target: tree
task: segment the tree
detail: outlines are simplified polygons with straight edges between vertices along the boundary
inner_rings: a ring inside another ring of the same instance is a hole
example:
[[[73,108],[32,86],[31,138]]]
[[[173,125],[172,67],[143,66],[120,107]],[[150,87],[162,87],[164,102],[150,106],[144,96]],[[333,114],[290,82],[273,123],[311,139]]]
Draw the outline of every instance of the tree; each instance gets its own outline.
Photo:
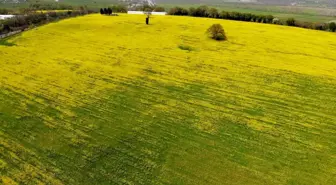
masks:
[[[107,9],[109,15],[113,14],[112,13],[112,9],[110,8]]]
[[[206,33],[213,39],[218,40],[227,40],[227,38],[225,32],[223,28],[220,24],[214,24],[210,27],[209,27]]]
[[[229,19],[229,13],[225,11],[223,11],[220,13],[220,17],[223,19]]]
[[[278,18],[274,18],[272,21],[273,24],[280,24],[280,19]]]
[[[218,11],[216,8],[210,8],[208,12],[208,17],[215,18],[217,18],[219,16]]]
[[[336,23],[335,22],[331,22],[330,24],[329,22],[329,27],[330,31],[335,32],[336,30]]]
[[[266,17],[265,15],[265,19],[266,23],[272,23],[274,18],[275,17],[271,15],[267,15]]]
[[[180,7],[175,7],[170,9],[168,14],[173,15],[188,15],[189,14],[188,10]]]
[[[194,7],[190,7],[192,8],[189,8],[189,14],[188,15],[192,16],[196,16],[196,9]]]
[[[100,14],[105,14],[104,10],[103,9],[102,7],[100,10]]]
[[[196,7],[196,12],[195,13],[197,17],[207,17],[208,15],[208,7],[206,6],[201,6],[197,8]]]
[[[154,12],[165,12],[165,8],[163,7],[155,7],[154,10]]]
[[[5,9],[0,9],[0,14],[6,14],[4,15],[9,14],[9,10]]]
[[[113,12],[117,12],[126,13],[127,11],[127,7],[123,5],[113,5],[111,8]]]
[[[141,7],[141,10],[145,12],[146,11],[150,11],[151,13],[154,9],[155,8],[146,2],[145,1]]]
[[[104,14],[108,14],[108,9],[106,8],[102,9],[104,10]]]
[[[288,18],[286,22],[288,26],[295,26],[296,24],[296,20],[293,18]]]
[[[151,8],[147,8],[143,10],[143,11],[146,16],[146,23],[148,26],[149,22],[149,19],[152,13],[152,9]]]

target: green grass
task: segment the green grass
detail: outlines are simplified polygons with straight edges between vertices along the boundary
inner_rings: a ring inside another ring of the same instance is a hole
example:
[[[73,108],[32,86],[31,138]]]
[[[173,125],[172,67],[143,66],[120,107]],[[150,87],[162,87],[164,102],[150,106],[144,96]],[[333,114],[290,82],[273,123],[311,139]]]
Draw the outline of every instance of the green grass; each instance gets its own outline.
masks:
[[[7,46],[12,46],[16,45],[14,44],[10,42],[9,43],[7,39],[0,39],[0,45]]]
[[[182,50],[192,51],[195,49],[193,47],[186,45],[181,44],[177,47],[180,48]]]

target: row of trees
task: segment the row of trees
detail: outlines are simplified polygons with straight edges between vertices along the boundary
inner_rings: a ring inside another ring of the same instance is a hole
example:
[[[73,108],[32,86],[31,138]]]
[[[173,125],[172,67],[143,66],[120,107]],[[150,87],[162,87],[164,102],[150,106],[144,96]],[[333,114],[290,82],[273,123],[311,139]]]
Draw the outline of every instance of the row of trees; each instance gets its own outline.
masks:
[[[100,10],[100,14],[110,15],[114,12],[122,13],[126,13],[128,9],[126,6],[120,5],[112,5],[114,6],[110,6],[107,8],[101,8]],[[164,12],[165,10],[165,8],[156,6],[151,6],[147,4],[144,5],[140,6],[138,6],[133,8],[129,8],[132,10],[141,11],[150,12],[154,11],[155,12]]]
[[[77,10],[77,11],[54,12],[40,13],[32,13],[25,15],[19,15],[12,18],[7,19],[0,22],[0,34],[3,34],[19,30],[23,30],[27,28],[43,24],[57,20],[64,19],[70,17],[74,17],[82,15],[85,15],[94,12],[90,11],[86,10],[87,11],[81,11]]]
[[[146,4],[145,4],[141,6],[138,6],[130,8],[130,10],[135,11],[139,11],[154,12],[165,12],[165,8],[163,7],[157,6],[153,6]]]
[[[0,14],[5,14],[5,15],[10,13],[10,10],[9,9],[1,8],[0,9]]]
[[[127,13],[127,7],[123,5],[112,5],[114,6],[109,6],[109,8],[111,8],[113,12],[123,13]]]
[[[100,11],[101,14],[105,14],[110,15],[114,12],[123,13],[127,13],[127,7],[123,5],[112,5],[114,6],[110,6],[107,8],[101,8]]]
[[[319,30],[335,32],[336,30],[336,24],[335,22],[323,23],[304,22],[297,21],[293,18],[290,18],[286,20],[286,25],[291,26],[299,27],[303,28]]]
[[[70,5],[59,3],[53,2],[55,3],[51,2],[44,2],[36,1],[31,3],[30,2],[29,7],[30,9],[41,10],[73,10],[76,8]]]
[[[204,17],[217,18],[234,20],[247,21],[257,22],[268,23],[272,23],[272,22],[274,18],[272,15],[257,15],[249,13],[231,12],[224,11],[220,12],[215,8],[210,8],[206,6],[201,6],[197,8],[192,7],[188,9],[183,8],[181,7],[177,7],[171,8],[168,14],[173,15],[187,15],[197,17]]]
[[[312,29],[329,31],[336,32],[336,25],[334,22],[328,23],[322,23],[302,22],[298,21],[293,18],[290,18],[284,21],[277,18],[271,15],[258,15],[249,13],[231,12],[223,11],[219,12],[216,8],[210,8],[206,6],[201,6],[196,8],[192,7],[188,9],[181,7],[177,7],[171,8],[168,14],[173,15],[187,16],[202,17],[208,17],[212,18],[225,19],[243,21],[253,22],[266,23],[284,25],[293,26]]]

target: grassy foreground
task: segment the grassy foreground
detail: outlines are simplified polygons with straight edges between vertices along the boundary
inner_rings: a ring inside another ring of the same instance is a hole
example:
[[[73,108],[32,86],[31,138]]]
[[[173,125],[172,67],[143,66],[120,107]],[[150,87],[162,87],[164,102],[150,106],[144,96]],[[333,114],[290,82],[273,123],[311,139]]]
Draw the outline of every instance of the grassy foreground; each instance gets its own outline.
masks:
[[[336,35],[331,33],[281,26],[200,18],[163,16],[151,18],[151,25],[145,26],[145,16],[129,15],[112,16],[90,15],[49,24],[26,32],[6,41],[15,45],[0,46],[0,184],[78,184],[82,185],[105,184],[270,184],[336,184]],[[228,35],[228,42],[216,42],[206,37],[205,30],[214,23],[222,23]]]

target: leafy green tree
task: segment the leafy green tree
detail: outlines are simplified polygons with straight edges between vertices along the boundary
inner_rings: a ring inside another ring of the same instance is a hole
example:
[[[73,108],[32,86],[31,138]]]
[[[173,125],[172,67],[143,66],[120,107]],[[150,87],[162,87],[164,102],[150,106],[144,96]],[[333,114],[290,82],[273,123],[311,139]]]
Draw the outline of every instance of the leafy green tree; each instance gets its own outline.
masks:
[[[108,9],[107,7],[108,15],[110,15],[112,14],[112,9],[109,7]]]
[[[209,8],[208,7],[204,5],[205,6],[201,6],[197,8],[196,9],[195,16],[200,17],[208,17],[208,12]]]
[[[196,9],[194,7],[190,7],[189,10],[189,14],[188,15],[192,16],[196,16]]]
[[[206,32],[212,39],[217,40],[227,40],[227,38],[225,32],[223,28],[220,24],[213,24],[211,27],[210,26]]]
[[[223,19],[229,19],[230,15],[229,16],[229,12],[223,11],[220,13],[220,17]]]
[[[170,15],[187,15],[189,14],[188,10],[181,7],[173,7],[175,8],[171,8],[168,13]]]
[[[155,7],[153,11],[156,12],[165,12],[165,8],[163,7]]]
[[[219,14],[217,9],[215,8],[210,8],[208,12],[208,17],[215,18],[219,17]]]

